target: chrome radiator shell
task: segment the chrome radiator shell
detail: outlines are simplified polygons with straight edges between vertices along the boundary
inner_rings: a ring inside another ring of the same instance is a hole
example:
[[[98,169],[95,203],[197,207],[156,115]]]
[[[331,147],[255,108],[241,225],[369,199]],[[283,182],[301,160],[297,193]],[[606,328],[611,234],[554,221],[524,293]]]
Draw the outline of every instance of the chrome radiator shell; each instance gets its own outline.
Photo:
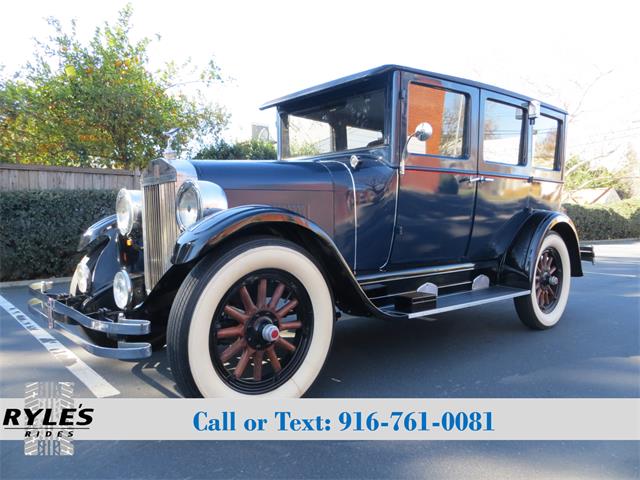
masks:
[[[148,294],[154,288],[171,265],[170,261],[175,243],[180,233],[176,218],[176,193],[181,185],[188,179],[197,179],[197,175],[193,166],[190,162],[178,160],[170,161],[163,159],[155,159],[141,175],[141,185],[143,193],[142,225],[145,287]]]

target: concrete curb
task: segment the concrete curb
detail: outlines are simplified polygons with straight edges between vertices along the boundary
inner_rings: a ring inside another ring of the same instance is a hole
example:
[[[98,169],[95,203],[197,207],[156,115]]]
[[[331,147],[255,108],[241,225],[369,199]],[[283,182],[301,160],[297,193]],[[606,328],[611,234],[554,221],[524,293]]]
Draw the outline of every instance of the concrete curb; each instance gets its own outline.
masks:
[[[55,277],[57,278],[24,280],[16,281],[0,282],[0,288],[6,288],[15,287],[26,286],[36,281],[43,280],[50,281],[55,284],[67,282],[70,282],[72,277]]]
[[[600,240],[581,240],[580,243],[586,245],[590,244],[597,245],[623,245],[632,244],[640,242],[640,238],[630,238],[626,239],[622,239]]]

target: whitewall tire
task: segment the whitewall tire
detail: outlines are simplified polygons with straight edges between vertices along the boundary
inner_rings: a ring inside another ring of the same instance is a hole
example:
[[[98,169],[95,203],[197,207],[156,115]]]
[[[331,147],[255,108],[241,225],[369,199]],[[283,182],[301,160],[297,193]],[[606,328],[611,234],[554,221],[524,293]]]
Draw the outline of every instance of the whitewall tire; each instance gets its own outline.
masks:
[[[552,327],[558,323],[566,307],[569,295],[571,280],[571,274],[570,257],[566,244],[560,235],[554,232],[549,232],[543,240],[538,253],[531,282],[531,293],[526,296],[518,297],[514,299],[517,312],[522,322],[532,329],[544,330]]]
[[[224,397],[256,396],[289,398],[302,396],[317,378],[325,362],[332,342],[335,314],[332,294],[320,268],[307,252],[292,242],[270,238],[261,238],[237,244],[214,257],[206,257],[190,272],[176,295],[169,318],[167,345],[170,364],[178,387],[185,396]]]

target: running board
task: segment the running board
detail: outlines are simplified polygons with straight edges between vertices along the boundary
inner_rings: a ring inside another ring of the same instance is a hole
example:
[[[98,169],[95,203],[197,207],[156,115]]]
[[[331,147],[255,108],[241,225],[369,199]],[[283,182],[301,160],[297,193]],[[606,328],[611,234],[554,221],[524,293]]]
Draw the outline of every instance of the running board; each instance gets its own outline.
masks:
[[[384,307],[380,309],[387,313],[405,316],[405,318],[415,318],[428,316],[451,311],[480,305],[513,298],[530,294],[531,290],[514,288],[505,286],[493,286],[484,289],[461,292],[438,296],[436,307],[421,311],[413,312],[409,313],[396,311],[393,307]]]

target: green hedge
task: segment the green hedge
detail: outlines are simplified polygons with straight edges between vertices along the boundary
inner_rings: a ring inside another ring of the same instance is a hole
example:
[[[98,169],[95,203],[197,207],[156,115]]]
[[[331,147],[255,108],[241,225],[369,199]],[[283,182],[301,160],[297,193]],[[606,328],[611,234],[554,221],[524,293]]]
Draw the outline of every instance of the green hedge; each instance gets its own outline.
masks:
[[[71,275],[80,256],[76,251],[80,235],[89,226],[97,220],[113,213],[117,191],[93,190],[0,191],[0,281],[42,278]],[[564,208],[576,225],[581,240],[596,240],[640,237],[640,199],[630,199],[603,207],[588,207],[565,203]]]
[[[633,238],[640,238],[640,199],[635,198],[613,203],[606,206],[584,206],[573,204],[564,204],[563,207],[576,226],[580,240],[599,240]]]
[[[103,190],[27,190],[0,192],[0,281],[42,278],[71,275],[80,256],[76,251],[80,235],[95,221],[114,212],[117,191]]]

